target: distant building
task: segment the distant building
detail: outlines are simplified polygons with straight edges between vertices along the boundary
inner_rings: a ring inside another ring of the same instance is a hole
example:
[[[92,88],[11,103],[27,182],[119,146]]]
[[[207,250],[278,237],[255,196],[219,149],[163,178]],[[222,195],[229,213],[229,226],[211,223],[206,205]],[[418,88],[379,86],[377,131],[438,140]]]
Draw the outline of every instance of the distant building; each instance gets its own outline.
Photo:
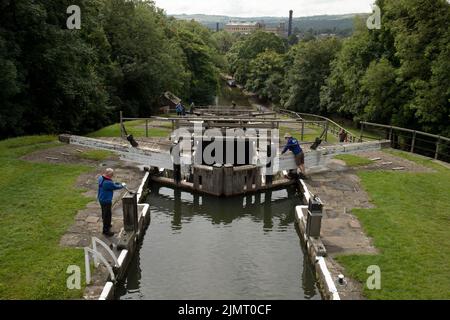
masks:
[[[273,33],[282,37],[286,36],[286,25],[284,22],[280,23],[277,27],[266,27],[265,24],[258,22],[231,22],[226,24],[224,30],[231,33],[235,33],[250,34],[258,30],[264,31],[266,32]]]
[[[224,30],[230,33],[236,33],[249,34],[262,29],[264,28],[264,25],[258,22],[228,22],[230,23],[226,24]]]
[[[265,26],[264,31],[268,32],[273,33],[281,37],[285,37],[287,35],[286,32],[286,23],[282,22],[276,27],[266,27]]]
[[[336,37],[336,34],[332,33],[322,33],[318,35],[317,34],[316,38],[323,39],[325,38]]]

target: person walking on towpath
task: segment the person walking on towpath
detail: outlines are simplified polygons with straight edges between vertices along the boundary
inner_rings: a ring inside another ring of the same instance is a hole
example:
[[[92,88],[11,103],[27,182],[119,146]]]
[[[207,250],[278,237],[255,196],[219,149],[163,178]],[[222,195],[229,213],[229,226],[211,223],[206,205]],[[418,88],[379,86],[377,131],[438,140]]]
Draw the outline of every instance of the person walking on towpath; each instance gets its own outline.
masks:
[[[103,229],[102,233],[107,236],[110,237],[115,234],[110,230],[112,226],[111,224],[112,214],[112,204],[113,194],[115,190],[119,190],[125,187],[127,185],[124,183],[115,183],[112,179],[114,174],[114,170],[110,168],[105,170],[103,175],[98,178],[98,200],[101,206],[102,214],[103,225]]]
[[[283,155],[285,153],[289,150],[294,154],[295,158],[295,162],[297,166],[297,173],[299,173],[301,178],[306,179],[306,175],[304,163],[304,153],[302,149],[299,144],[298,140],[292,137],[292,135],[288,133],[286,133],[284,137],[286,142],[286,144],[282,152]]]

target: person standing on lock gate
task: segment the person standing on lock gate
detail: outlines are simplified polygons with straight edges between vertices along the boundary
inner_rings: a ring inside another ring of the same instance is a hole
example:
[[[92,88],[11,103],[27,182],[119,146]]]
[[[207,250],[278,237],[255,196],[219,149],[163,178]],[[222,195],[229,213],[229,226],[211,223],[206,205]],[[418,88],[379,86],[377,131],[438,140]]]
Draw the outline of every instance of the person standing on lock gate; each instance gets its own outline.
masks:
[[[119,190],[125,187],[127,185],[124,183],[117,183],[112,180],[114,174],[114,170],[110,168],[106,168],[105,173],[98,178],[98,194],[97,198],[101,206],[102,213],[103,227],[102,233],[109,237],[113,236],[115,234],[111,231],[112,209],[112,203],[113,195],[115,190]]]
[[[339,132],[339,141],[340,143],[347,142],[347,132],[343,129],[342,128]]]
[[[289,150],[294,154],[295,158],[295,162],[297,166],[297,173],[299,173],[300,177],[304,179],[307,179],[305,170],[304,161],[304,153],[302,149],[299,144],[298,140],[294,138],[291,134],[287,133],[286,133],[284,137],[286,142],[286,144],[284,148],[283,149],[282,154],[286,153]]]

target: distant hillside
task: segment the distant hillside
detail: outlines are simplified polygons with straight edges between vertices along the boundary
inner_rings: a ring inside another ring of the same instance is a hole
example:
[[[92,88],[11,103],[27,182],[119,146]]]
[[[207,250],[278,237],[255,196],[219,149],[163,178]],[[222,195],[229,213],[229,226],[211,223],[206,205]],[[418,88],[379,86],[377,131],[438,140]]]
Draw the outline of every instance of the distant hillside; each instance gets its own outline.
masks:
[[[313,33],[336,33],[344,35],[350,34],[353,29],[353,21],[356,16],[368,16],[368,14],[346,14],[344,15],[325,15],[305,17],[298,17],[293,19],[293,29],[297,28],[297,31],[301,33],[312,29]],[[277,25],[281,22],[288,22],[288,17],[245,17],[247,18],[216,15],[193,14],[191,15],[184,14],[179,15],[172,15],[174,18],[184,20],[191,20],[193,19],[212,29],[216,29],[216,24],[219,23],[219,28],[223,29],[224,25],[230,21],[238,21],[242,22],[249,21],[255,21],[264,22],[266,25],[271,26]]]

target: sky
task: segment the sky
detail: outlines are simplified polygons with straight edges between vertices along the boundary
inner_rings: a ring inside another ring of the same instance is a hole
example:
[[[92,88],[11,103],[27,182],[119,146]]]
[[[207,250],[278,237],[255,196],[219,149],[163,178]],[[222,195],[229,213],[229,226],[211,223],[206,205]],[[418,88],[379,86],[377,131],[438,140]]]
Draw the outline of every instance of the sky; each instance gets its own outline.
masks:
[[[290,9],[294,10],[294,16],[298,17],[328,14],[331,15],[335,14],[358,13],[372,13],[371,6],[376,0],[154,0],[157,6],[164,9],[169,14],[197,14],[224,15],[238,17],[280,16],[287,16]]]

